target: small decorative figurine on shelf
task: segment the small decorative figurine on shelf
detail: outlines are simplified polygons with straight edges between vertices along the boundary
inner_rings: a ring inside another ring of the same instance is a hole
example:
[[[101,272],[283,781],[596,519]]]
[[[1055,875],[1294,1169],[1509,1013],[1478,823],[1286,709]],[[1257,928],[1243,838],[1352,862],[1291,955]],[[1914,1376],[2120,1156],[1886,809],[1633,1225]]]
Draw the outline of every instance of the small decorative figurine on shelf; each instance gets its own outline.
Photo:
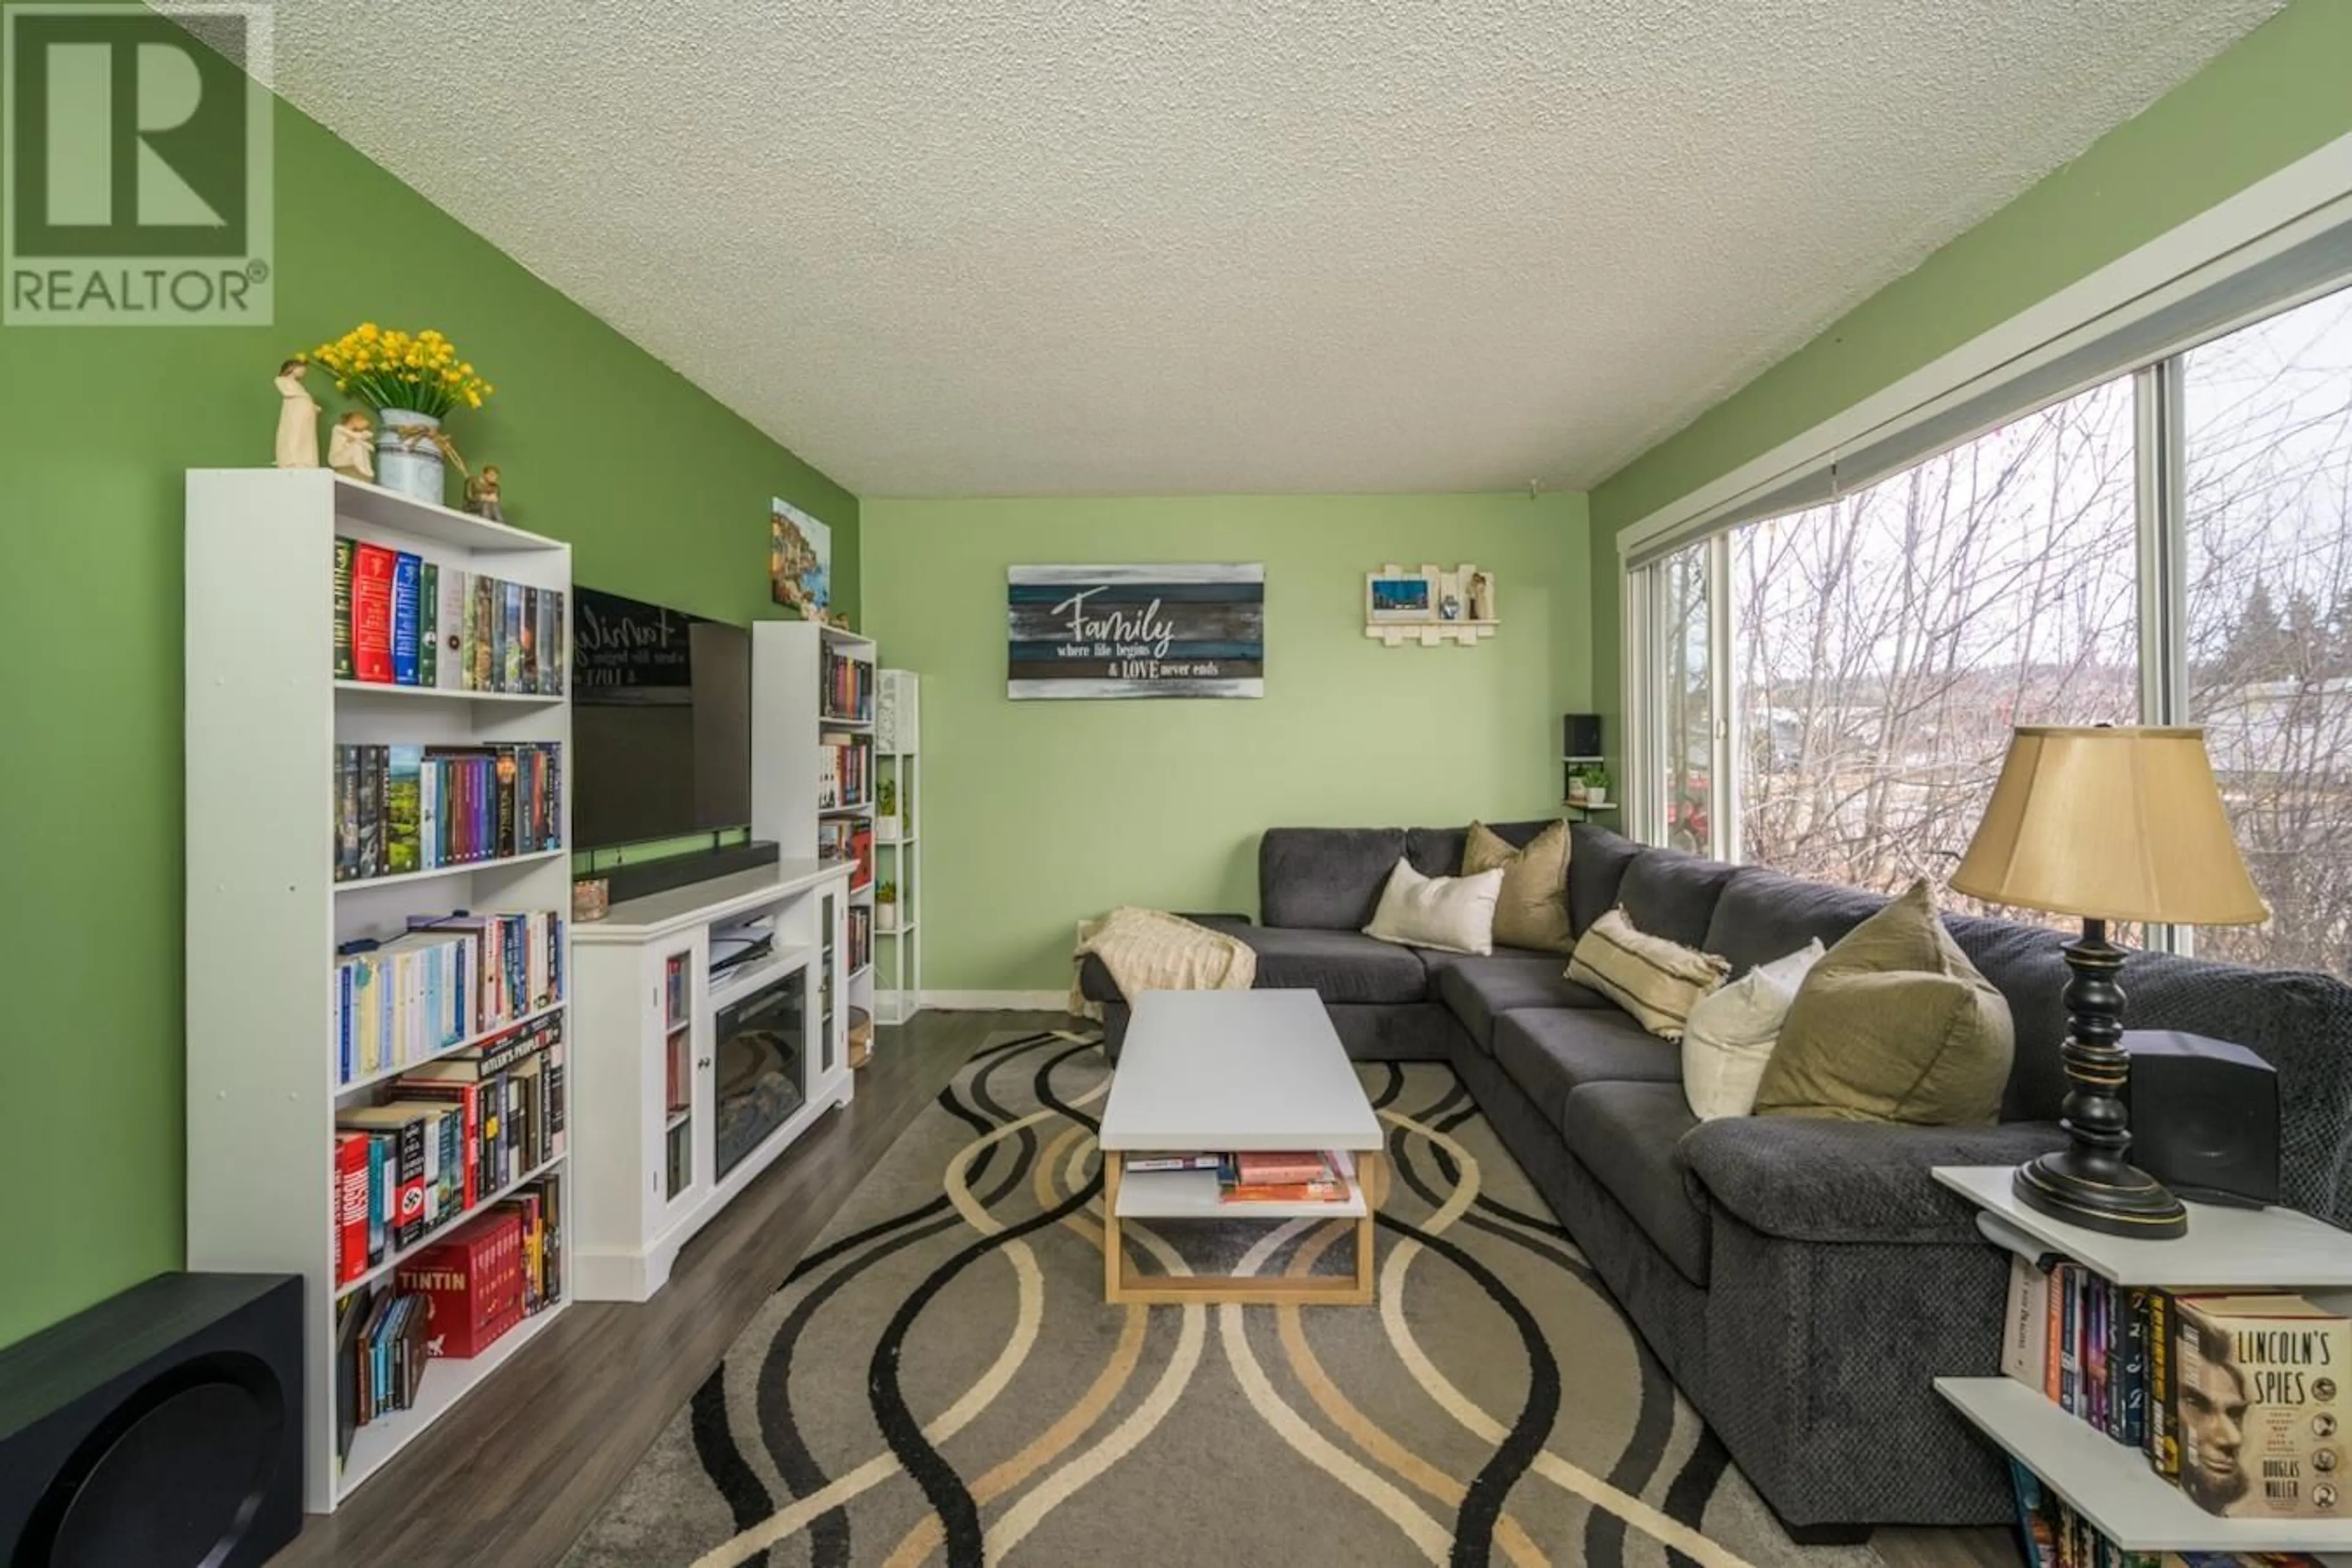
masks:
[[[464,488],[464,510],[492,521],[502,522],[499,468],[497,465],[485,465],[478,473],[468,478]]]
[[[1440,606],[1441,619],[1449,622],[1460,620],[1462,614],[1462,600],[1455,595],[1450,592],[1443,596]]]
[[[317,433],[318,403],[309,394],[305,382],[310,362],[299,354],[283,362],[274,383],[283,401],[275,442],[275,466],[281,468],[314,468],[320,467]]]
[[[330,429],[327,466],[341,475],[372,483],[375,480],[373,452],[375,432],[366,413],[352,409],[342,416]]]
[[[1468,591],[1469,616],[1472,620],[1479,622],[1491,622],[1496,619],[1494,589],[1491,574],[1479,570],[1471,574]]]

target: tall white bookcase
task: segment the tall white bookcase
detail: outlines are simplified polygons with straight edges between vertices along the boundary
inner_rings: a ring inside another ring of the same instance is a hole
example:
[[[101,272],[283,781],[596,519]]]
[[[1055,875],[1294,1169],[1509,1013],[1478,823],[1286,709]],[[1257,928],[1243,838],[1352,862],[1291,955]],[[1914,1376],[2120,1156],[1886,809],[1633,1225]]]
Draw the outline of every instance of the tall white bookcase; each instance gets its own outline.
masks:
[[[887,911],[877,905],[877,1022],[892,1025],[904,1024],[920,1010],[921,817],[919,680],[914,671],[887,668],[880,671],[877,717],[877,765],[881,779],[893,792],[896,812],[877,817],[877,881],[893,884],[898,894],[892,924],[881,923]]]
[[[339,681],[334,675],[334,542],[338,535],[415,553],[430,563],[572,595],[569,545],[317,470],[194,470],[187,475],[185,545],[186,1093],[187,1258],[194,1269],[296,1273],[306,1285],[305,1509],[326,1513],[552,1322],[573,1294],[566,1279],[554,1302],[468,1360],[433,1360],[413,1406],[360,1426],[346,1458],[338,1463],[334,1313],[340,1298],[387,1279],[408,1249],[395,1249],[358,1280],[339,1287],[332,1269],[334,1130],[339,1110],[380,1098],[386,1075],[340,1085],[333,971],[339,943],[399,933],[409,916],[456,910],[569,911],[569,849],[361,880],[337,881],[333,807],[336,745],[552,742],[564,749],[560,842],[570,844],[570,699]],[[560,1156],[522,1180],[565,1179]],[[426,1235],[420,1247],[446,1237],[453,1221]],[[474,1213],[521,1184],[483,1195]]]
[[[834,626],[803,621],[759,621],[752,626],[752,837],[775,842],[785,860],[817,858],[821,824],[845,823],[871,829],[876,816],[873,780],[862,799],[828,802],[820,797],[826,735],[846,736],[872,752],[876,725],[872,706],[863,715],[835,710],[824,679],[829,660],[842,658],[863,667],[870,680],[879,670],[876,642]],[[876,1016],[874,945],[870,936],[861,960],[845,958],[843,1002]],[[872,931],[877,877],[853,878],[848,899]]]

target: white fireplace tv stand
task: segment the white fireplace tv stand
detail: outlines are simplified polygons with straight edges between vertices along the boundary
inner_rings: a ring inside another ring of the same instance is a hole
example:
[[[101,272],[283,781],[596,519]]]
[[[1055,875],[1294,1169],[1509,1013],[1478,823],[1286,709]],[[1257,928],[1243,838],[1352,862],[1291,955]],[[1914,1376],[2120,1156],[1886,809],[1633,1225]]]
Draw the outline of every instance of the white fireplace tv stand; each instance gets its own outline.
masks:
[[[574,1286],[580,1299],[644,1301],[665,1286],[679,1247],[811,1126],[852,1098],[845,979],[850,863],[790,860],[614,905],[604,919],[573,926],[573,1045]]]

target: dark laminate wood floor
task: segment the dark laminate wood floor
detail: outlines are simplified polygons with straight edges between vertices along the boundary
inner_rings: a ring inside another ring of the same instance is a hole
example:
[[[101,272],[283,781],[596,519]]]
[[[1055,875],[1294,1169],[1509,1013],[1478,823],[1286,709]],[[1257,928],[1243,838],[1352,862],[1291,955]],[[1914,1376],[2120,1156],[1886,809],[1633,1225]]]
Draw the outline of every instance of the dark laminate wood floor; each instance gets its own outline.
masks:
[[[870,1168],[992,1030],[1073,1026],[1058,1013],[924,1013],[905,1028],[881,1031],[874,1063],[858,1077],[854,1103],[812,1131],[683,1250],[667,1288],[645,1305],[582,1302],[398,1458],[334,1516],[314,1516],[273,1568],[540,1568],[559,1561]],[[2008,1531],[1881,1531],[1873,1542],[1891,1568],[2013,1568],[2019,1559]]]

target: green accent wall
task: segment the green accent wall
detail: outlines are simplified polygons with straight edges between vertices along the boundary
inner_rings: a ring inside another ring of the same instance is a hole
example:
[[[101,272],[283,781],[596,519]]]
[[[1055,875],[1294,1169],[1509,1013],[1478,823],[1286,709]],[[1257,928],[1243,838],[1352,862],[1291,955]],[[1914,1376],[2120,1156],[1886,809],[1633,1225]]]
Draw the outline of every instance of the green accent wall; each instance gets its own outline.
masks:
[[[2352,129],[2352,96],[2344,80],[2352,54],[2352,5],[2341,0],[2298,0],[2185,82],[1877,294],[1682,431],[1648,450],[1591,491],[1593,678],[1612,753],[1622,755],[1619,533],[1631,524],[1841,412]]]
[[[268,464],[278,403],[270,381],[280,360],[365,320],[446,331],[499,386],[489,406],[450,424],[467,458],[501,465],[509,521],[574,541],[579,581],[739,622],[772,613],[765,576],[768,498],[784,496],[833,526],[839,602],[857,603],[857,500],[308,119],[281,104],[276,127],[278,290],[275,329],[7,328],[0,333],[0,658],[12,672],[0,785],[0,865],[7,868],[6,1016],[0,1045],[0,1343],[7,1343],[183,1259],[182,500],[185,468]],[[314,391],[334,414],[332,388],[314,372]]]
[[[865,501],[867,621],[886,663],[922,676],[921,923],[927,990],[1037,990],[1066,987],[1075,922],[1126,902],[1182,910],[1255,910],[1256,836],[1270,825],[1430,825],[1524,818],[1558,809],[1559,717],[1589,699],[1587,511],[1582,495]],[[1266,696],[1258,700],[1010,700],[1005,694],[1007,565],[1188,561],[1260,562],[1266,567]],[[1475,563],[1495,573],[1501,630],[1478,647],[1387,647],[1363,637],[1364,574],[1389,563]]]

